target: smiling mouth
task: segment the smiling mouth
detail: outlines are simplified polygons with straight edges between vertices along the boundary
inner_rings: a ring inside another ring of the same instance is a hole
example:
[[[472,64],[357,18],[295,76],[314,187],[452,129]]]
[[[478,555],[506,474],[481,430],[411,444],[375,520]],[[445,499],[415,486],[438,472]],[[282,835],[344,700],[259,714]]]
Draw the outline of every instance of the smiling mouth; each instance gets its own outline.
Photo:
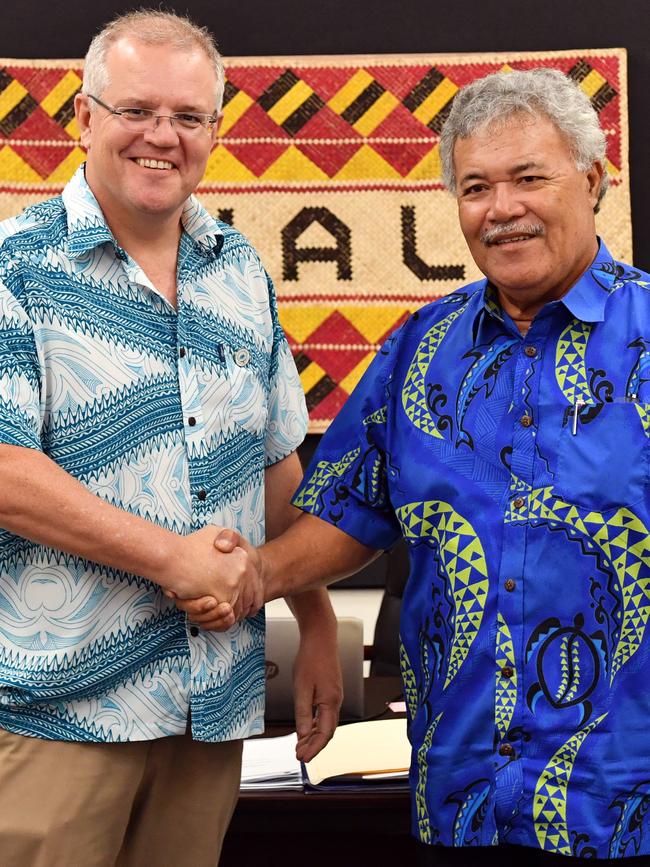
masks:
[[[537,224],[512,220],[508,222],[496,225],[482,232],[480,236],[480,241],[488,247],[522,243],[544,235],[545,233],[544,226],[540,223]]]
[[[175,168],[174,164],[168,161],[162,160],[158,160],[147,158],[134,158],[134,160],[139,166],[152,169],[165,170],[170,170]]]
[[[537,236],[527,235],[522,235],[514,237],[508,238],[496,239],[488,243],[491,246],[498,246],[516,243],[519,243],[523,241],[527,241],[532,239]]]

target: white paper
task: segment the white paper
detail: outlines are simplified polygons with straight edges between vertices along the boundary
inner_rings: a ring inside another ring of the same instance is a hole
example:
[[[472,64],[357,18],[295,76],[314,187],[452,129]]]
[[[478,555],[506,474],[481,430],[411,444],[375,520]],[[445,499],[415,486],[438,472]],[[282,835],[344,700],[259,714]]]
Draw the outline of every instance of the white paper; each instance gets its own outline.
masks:
[[[273,788],[293,788],[302,786],[301,766],[295,755],[297,736],[296,732],[282,737],[268,738],[255,738],[244,741],[243,750],[241,783],[239,787],[243,790]]]

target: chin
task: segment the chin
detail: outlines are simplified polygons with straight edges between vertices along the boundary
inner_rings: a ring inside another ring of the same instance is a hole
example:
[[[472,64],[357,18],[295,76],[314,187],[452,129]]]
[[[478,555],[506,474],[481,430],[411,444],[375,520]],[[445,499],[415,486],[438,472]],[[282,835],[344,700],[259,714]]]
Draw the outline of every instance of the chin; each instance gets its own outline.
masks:
[[[176,199],[173,202],[168,199],[163,200],[157,199],[151,199],[147,199],[134,202],[134,207],[142,213],[149,215],[155,215],[157,214],[164,215],[175,212],[181,207],[183,203],[179,203]]]

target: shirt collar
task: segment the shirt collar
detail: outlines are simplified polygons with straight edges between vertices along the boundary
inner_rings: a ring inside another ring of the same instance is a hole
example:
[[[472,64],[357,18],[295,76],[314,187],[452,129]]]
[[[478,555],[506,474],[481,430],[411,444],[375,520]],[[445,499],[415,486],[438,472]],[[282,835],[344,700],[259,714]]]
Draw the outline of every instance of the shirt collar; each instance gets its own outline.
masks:
[[[599,239],[599,249],[593,262],[561,300],[574,317],[585,322],[599,322],[604,320],[605,306],[610,295],[614,289],[617,276],[616,264],[603,241]]]
[[[71,256],[81,255],[100,245],[108,242],[113,245],[119,255],[123,258],[123,253],[108,226],[101,208],[87,182],[83,164],[77,170],[63,191],[62,196],[67,215],[68,237],[68,251]],[[185,203],[181,218],[184,230],[205,255],[218,255],[223,245],[224,237],[215,220],[192,195]]]
[[[576,319],[586,322],[598,322],[604,320],[605,306],[609,296],[614,289],[617,276],[617,266],[603,241],[600,238],[598,251],[592,263],[560,301]],[[486,278],[469,288],[476,288],[477,303],[473,321],[472,331],[474,343],[481,342],[487,337],[486,330],[491,332],[490,323],[503,323],[503,316],[496,290]]]
[[[184,230],[201,249],[206,254],[218,255],[224,243],[224,237],[215,220],[193,195],[188,198],[184,206],[181,219]]]
[[[81,164],[63,191],[62,197],[67,217],[68,237],[67,241],[68,253],[72,256],[81,255],[106,242],[112,243],[117,248],[117,244],[110,230],[107,225],[102,211],[85,178],[85,164]]]

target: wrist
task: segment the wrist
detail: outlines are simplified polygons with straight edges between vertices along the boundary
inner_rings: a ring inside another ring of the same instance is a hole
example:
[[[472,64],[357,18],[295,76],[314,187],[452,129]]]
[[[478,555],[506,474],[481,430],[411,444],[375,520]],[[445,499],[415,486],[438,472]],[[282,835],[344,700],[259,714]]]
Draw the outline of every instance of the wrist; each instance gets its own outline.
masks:
[[[335,642],[337,637],[337,619],[328,592],[325,588],[316,588],[284,598],[298,621],[301,637],[316,635],[324,639],[330,636]]]
[[[274,599],[283,597],[284,593],[276,572],[273,568],[272,552],[268,551],[271,543],[267,543],[256,548],[255,551],[257,556],[258,572],[263,590],[264,598],[264,604]]]
[[[165,536],[150,554],[153,558],[152,569],[150,577],[156,583],[165,591],[171,591],[181,598],[188,597],[189,583],[187,572],[188,559],[185,553],[185,537],[165,530]]]

